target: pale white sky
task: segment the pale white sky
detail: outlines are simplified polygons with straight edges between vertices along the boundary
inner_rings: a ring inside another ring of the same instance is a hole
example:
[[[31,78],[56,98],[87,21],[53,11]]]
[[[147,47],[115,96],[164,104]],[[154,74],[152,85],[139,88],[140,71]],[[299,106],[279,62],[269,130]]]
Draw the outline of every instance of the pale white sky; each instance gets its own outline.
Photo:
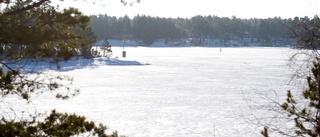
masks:
[[[128,15],[129,17],[133,17],[138,14],[142,15],[142,14],[154,16],[165,17],[171,17],[175,18],[178,17],[189,18],[198,15],[215,15],[221,17],[228,17],[235,16],[241,18],[263,18],[274,17],[279,16],[283,18],[288,18],[298,16],[300,17],[307,16],[313,17],[316,14],[320,14],[320,0],[141,0],[141,3],[135,3],[131,6],[125,6],[118,0],[99,0],[69,1],[67,2],[66,0],[62,3],[78,8],[86,14],[106,14],[112,16],[123,17],[121,16]],[[130,2],[134,0],[126,0]]]

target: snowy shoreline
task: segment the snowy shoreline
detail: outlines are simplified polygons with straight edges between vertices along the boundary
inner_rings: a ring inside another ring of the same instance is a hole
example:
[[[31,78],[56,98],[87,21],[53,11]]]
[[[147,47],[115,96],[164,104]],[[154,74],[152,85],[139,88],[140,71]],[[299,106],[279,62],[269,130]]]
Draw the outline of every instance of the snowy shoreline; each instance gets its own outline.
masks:
[[[134,47],[138,46],[151,47],[292,47],[294,44],[294,40],[290,39],[287,39],[275,38],[269,42],[261,41],[260,41],[256,38],[248,38],[240,40],[241,39],[229,40],[224,42],[223,40],[219,39],[200,39],[185,38],[185,39],[170,40],[162,39],[156,40],[152,43],[150,44],[146,44],[141,40],[118,40],[112,39],[108,40],[108,41],[111,46],[120,47],[129,46]],[[96,40],[98,41],[92,45],[94,46],[102,46],[104,42],[104,40]]]

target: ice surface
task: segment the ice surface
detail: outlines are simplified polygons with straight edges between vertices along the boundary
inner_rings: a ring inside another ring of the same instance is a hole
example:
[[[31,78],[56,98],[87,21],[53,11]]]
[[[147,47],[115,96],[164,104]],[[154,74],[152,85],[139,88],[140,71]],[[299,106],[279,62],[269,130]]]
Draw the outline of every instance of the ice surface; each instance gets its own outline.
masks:
[[[267,93],[275,91],[281,96],[290,88],[287,84],[290,79],[291,74],[287,66],[288,53],[289,49],[285,48],[223,48],[221,53],[219,48],[186,47],[182,48],[165,48],[129,47],[124,49],[127,53],[127,58],[98,58],[91,60],[74,60],[67,63],[61,63],[61,70],[50,69],[45,71],[51,74],[62,74],[74,77],[74,86],[80,88],[81,92],[78,96],[66,101],[58,101],[52,98],[52,94],[45,94],[38,96],[32,104],[40,111],[48,111],[55,108],[59,111],[75,112],[88,118],[105,124],[112,130],[116,130],[122,135],[133,137],[157,137],[166,136],[183,137],[187,136],[192,137],[230,137],[259,136],[261,127],[248,123],[244,117],[260,110],[249,110],[246,97],[260,102],[256,91]],[[123,48],[113,48],[114,56],[121,57]]]

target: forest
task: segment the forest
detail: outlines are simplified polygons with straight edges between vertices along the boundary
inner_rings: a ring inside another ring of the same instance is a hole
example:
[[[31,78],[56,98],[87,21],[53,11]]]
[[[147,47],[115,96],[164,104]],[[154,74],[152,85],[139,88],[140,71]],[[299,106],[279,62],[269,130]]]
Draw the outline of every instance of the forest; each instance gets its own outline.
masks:
[[[273,39],[287,39],[291,37],[288,30],[295,19],[283,19],[278,17],[263,19],[258,18],[244,19],[238,18],[234,16],[232,18],[213,16],[195,16],[191,18],[166,18],[154,17],[143,15],[138,15],[131,19],[127,16],[121,17],[117,17],[105,15],[92,15],[90,25],[97,36],[97,39],[134,39],[143,40],[145,44],[150,44],[158,39],[164,39],[169,40],[185,38],[203,38],[220,39],[225,41],[234,39],[255,38],[259,41],[270,41]]]

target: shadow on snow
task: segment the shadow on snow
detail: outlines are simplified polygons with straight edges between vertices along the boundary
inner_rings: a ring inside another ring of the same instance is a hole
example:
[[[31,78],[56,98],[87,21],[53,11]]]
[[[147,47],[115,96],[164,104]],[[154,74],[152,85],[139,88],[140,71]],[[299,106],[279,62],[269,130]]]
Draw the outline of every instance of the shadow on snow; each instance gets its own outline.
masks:
[[[110,66],[128,66],[143,65],[150,65],[148,64],[144,64],[137,61],[127,60],[123,60],[112,58],[108,58],[106,59],[105,60],[106,64]],[[102,61],[104,60],[102,59],[98,59]]]
[[[92,69],[97,68],[100,66],[138,66],[149,65],[151,64],[146,64],[136,61],[124,59],[110,58],[109,58],[100,57],[91,59],[79,58],[73,58],[67,61],[60,61],[57,63],[53,63],[48,59],[36,60],[26,59],[19,61],[11,62],[13,61],[7,62],[6,62],[10,68],[15,69],[19,69],[20,71],[29,72],[36,72],[49,70],[62,71],[60,72],[68,71],[72,71],[78,69],[82,69],[87,68]]]

